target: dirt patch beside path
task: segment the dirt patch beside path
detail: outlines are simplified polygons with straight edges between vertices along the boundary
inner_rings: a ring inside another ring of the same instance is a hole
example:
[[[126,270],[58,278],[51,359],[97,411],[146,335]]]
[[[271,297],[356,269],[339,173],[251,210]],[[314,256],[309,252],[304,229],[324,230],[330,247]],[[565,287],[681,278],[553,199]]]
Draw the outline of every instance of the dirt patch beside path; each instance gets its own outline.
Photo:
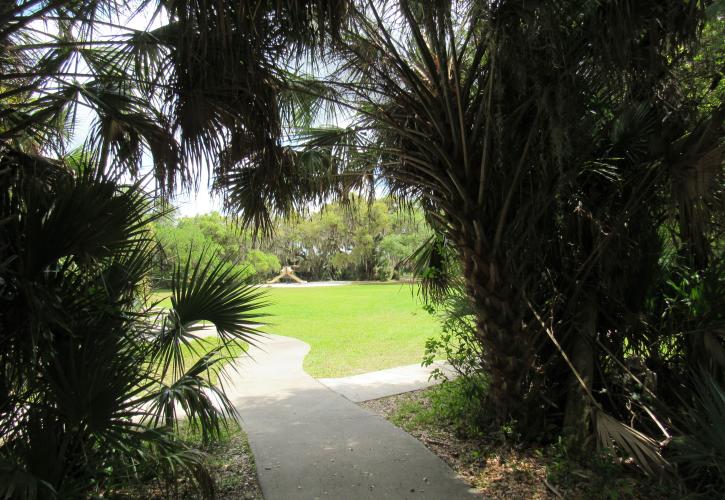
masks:
[[[359,403],[363,407],[382,416],[420,440],[423,444],[440,457],[466,482],[486,498],[501,499],[609,499],[613,498],[622,499],[676,498],[673,492],[664,487],[652,483],[636,471],[616,461],[604,462],[592,467],[584,466],[568,458],[556,446],[516,448],[500,440],[460,436],[452,426],[430,417],[431,404],[430,397],[435,387],[407,393]]]

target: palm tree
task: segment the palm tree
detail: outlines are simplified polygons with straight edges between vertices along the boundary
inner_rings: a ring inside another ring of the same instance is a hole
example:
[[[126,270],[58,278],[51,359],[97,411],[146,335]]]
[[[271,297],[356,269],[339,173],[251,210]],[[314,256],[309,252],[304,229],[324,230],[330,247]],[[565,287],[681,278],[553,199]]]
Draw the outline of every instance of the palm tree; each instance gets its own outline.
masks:
[[[103,492],[124,476],[137,478],[146,471],[160,472],[173,481],[185,473],[204,496],[213,496],[213,483],[199,453],[185,446],[173,432],[183,417],[207,439],[215,438],[235,413],[221,386],[212,385],[210,376],[230,354],[232,343],[253,341],[263,302],[261,295],[246,284],[239,273],[210,256],[184,261],[174,270],[172,308],[161,315],[146,303],[144,292],[151,261],[157,250],[148,232],[148,223],[161,216],[155,208],[157,195],[146,194],[140,182],[124,180],[147,176],[140,164],[150,156],[152,177],[161,194],[170,194],[177,185],[189,187],[197,181],[201,165],[221,159],[238,160],[245,155],[274,163],[282,133],[280,123],[308,111],[315,103],[297,93],[286,68],[308,47],[323,46],[345,17],[344,1],[229,3],[229,11],[219,12],[217,2],[66,0],[17,0],[0,7],[0,297],[0,344],[4,345],[0,357],[0,495],[10,498],[68,498]],[[199,352],[200,361],[186,367],[183,352],[195,348],[196,326],[202,320],[215,324],[221,346]],[[124,26],[122,19],[137,8],[164,20],[158,28],[138,30]],[[82,147],[71,152],[75,128],[86,117],[91,127]]]
[[[219,11],[217,2],[203,1],[128,0],[121,2],[101,0],[18,0],[7,5],[0,14],[0,140],[27,152],[38,146],[44,153],[65,154],[80,116],[85,115],[91,129],[84,148],[93,154],[93,160],[136,175],[144,154],[151,155],[154,176],[159,187],[171,192],[177,183],[187,188],[197,182],[201,166],[252,158],[268,163],[278,162],[284,121],[301,119],[316,103],[296,90],[306,82],[294,78],[292,70],[303,55],[310,64],[314,61],[315,48],[324,47],[346,19],[346,2],[339,0],[242,2],[225,4],[226,10]],[[147,20],[149,29],[135,29],[122,24],[127,18]]]
[[[686,141],[701,148],[692,158],[706,158],[721,166],[722,129],[705,126],[717,122],[717,114],[698,125],[692,120],[668,121],[672,109],[686,109],[676,93],[672,70],[679,60],[686,60],[703,18],[703,3],[638,2],[636,6],[614,2],[400,2],[364,2],[351,11],[351,24],[331,53],[326,98],[351,115],[348,127],[305,128],[287,151],[288,161],[271,170],[245,162],[227,169],[224,181],[231,202],[248,221],[264,226],[271,213],[290,211],[320,195],[344,197],[349,190],[369,187],[380,177],[396,197],[419,200],[429,221],[457,253],[476,319],[476,332],[489,378],[489,405],[494,424],[515,423],[535,435],[553,420],[589,432],[592,412],[604,415],[591,389],[608,385],[595,372],[595,363],[608,356],[595,343],[611,327],[626,332],[641,310],[658,254],[656,228],[663,215],[672,157],[687,157],[676,149]],[[616,339],[619,356],[627,344],[622,335]],[[602,425],[612,427],[612,419],[601,417]]]
[[[69,162],[77,168],[7,150],[2,156],[2,268],[2,389],[0,427],[4,439],[0,444],[2,496],[72,498],[86,494],[92,486],[103,488],[105,481],[155,467],[173,476],[173,466],[187,471],[202,491],[211,494],[213,485],[198,455],[173,436],[173,430],[182,416],[200,429],[204,438],[216,437],[234,409],[221,388],[211,384],[210,375],[229,354],[233,342],[252,341],[257,331],[248,324],[258,321],[262,294],[231,269],[208,259],[186,263],[175,271],[171,309],[161,315],[145,302],[143,292],[156,246],[148,230],[148,222],[160,216],[138,185],[121,185],[82,163]],[[182,351],[194,348],[195,325],[204,320],[214,323],[222,340],[219,346],[199,353],[199,362],[186,367]],[[108,468],[115,470],[109,479]]]

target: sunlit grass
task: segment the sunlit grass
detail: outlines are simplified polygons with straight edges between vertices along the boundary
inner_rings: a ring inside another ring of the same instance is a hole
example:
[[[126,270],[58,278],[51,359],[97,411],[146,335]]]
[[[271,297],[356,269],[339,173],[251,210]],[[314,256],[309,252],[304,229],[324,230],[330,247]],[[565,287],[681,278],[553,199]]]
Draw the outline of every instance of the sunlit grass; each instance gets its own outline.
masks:
[[[148,305],[154,305],[155,307],[159,307],[166,308],[171,307],[171,290],[165,289],[153,291],[149,296],[148,301]]]
[[[291,287],[266,289],[267,299],[271,304],[262,311],[270,316],[264,319],[267,325],[262,329],[266,332],[297,338],[311,345],[311,350],[304,362],[304,370],[316,377],[339,377],[421,362],[426,339],[440,334],[439,323],[423,309],[416,292],[410,285],[392,284],[368,284],[324,287]],[[153,294],[154,300],[162,300],[160,307],[169,307],[168,291]]]

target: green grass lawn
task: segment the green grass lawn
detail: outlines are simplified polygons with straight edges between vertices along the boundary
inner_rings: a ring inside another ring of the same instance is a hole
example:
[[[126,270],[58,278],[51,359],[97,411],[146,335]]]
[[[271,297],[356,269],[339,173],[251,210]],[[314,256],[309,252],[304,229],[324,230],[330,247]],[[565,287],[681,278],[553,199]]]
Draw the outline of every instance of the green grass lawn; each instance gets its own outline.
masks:
[[[182,353],[185,371],[190,369],[203,355],[220,344],[220,340],[215,337],[198,338],[191,341],[189,346],[182,346]],[[229,352],[223,350],[221,355],[230,357],[213,366],[209,371],[209,378],[212,384],[218,383],[218,373],[223,366],[231,361],[235,358],[241,356],[246,350],[248,346],[247,342],[238,341],[229,346]],[[174,378],[173,373],[168,373],[163,381],[167,384],[173,382]]]
[[[155,304],[155,307],[160,307],[167,308],[171,306],[171,302],[170,298],[171,290],[165,289],[157,290],[151,293],[149,297],[149,305]]]
[[[264,330],[268,332],[297,338],[311,344],[311,350],[304,362],[304,370],[316,377],[338,377],[420,362],[423,354],[425,340],[439,333],[440,328],[436,320],[423,310],[410,285],[379,284],[300,288],[269,288],[269,298],[271,305],[264,311],[271,315]]]
[[[304,369],[314,377],[340,377],[408,364],[419,363],[423,357],[425,340],[440,333],[439,323],[425,311],[410,285],[390,284],[369,284],[322,287],[294,288],[266,288],[269,305],[263,310],[267,314],[265,332],[294,337],[311,344],[311,350],[304,362]],[[155,299],[163,299],[169,293],[161,291],[153,295]],[[163,307],[171,304],[166,300],[159,305]]]

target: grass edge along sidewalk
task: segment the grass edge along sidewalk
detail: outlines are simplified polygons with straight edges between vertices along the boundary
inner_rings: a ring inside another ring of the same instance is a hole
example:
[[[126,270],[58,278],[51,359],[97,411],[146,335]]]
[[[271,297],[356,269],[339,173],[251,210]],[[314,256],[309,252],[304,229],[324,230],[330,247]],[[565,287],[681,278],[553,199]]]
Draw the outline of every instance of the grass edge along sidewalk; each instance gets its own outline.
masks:
[[[269,315],[266,319],[269,324],[262,329],[266,332],[296,338],[310,344],[312,350],[304,360],[304,370],[314,377],[342,377],[422,362],[426,339],[440,335],[439,322],[424,310],[413,284],[355,284],[349,285],[318,287],[288,287],[267,289],[269,305],[263,312]],[[153,300],[161,300],[168,296],[168,290],[153,293]],[[167,299],[161,302],[160,307],[169,306]]]

